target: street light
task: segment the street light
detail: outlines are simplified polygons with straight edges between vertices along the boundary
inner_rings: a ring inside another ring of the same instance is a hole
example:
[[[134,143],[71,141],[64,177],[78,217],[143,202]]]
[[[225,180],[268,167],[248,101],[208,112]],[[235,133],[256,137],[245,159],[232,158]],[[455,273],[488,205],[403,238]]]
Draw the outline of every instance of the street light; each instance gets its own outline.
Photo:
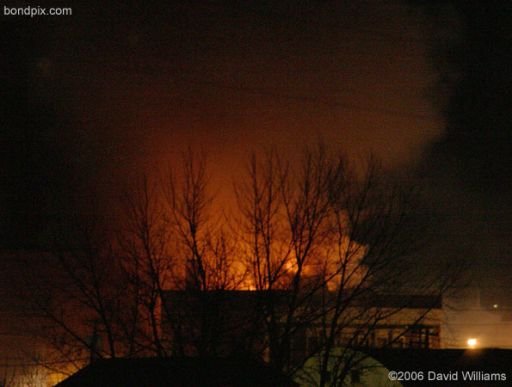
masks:
[[[477,346],[478,342],[476,338],[470,338],[467,340],[467,344],[469,348],[475,348]]]

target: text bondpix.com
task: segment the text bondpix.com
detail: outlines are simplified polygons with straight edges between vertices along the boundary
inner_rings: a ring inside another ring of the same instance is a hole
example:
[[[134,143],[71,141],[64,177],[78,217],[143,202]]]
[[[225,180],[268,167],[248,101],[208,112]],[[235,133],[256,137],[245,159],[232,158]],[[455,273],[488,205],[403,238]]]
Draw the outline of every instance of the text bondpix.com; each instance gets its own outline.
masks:
[[[72,15],[72,8],[69,7],[65,8],[46,8],[38,6],[34,7],[35,6],[15,7],[11,7],[3,6],[3,16],[28,16],[32,17],[39,16],[60,16],[65,15],[67,16]]]

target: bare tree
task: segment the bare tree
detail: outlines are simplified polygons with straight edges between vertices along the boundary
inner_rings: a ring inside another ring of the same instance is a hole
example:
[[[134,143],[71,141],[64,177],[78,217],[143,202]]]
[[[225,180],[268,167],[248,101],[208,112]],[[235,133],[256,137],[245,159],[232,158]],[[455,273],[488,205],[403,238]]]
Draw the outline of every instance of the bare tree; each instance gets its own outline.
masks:
[[[143,178],[135,188],[125,193],[122,202],[123,206],[114,224],[96,221],[82,222],[73,230],[57,230],[54,246],[40,258],[45,262],[44,276],[39,270],[26,272],[25,297],[32,304],[34,313],[41,321],[34,334],[45,339],[47,348],[46,359],[41,359],[42,366],[65,361],[78,369],[88,362],[103,358],[128,357],[148,355],[166,356],[166,350],[161,335],[161,300],[163,290],[169,287],[172,274],[172,262],[168,247],[169,230],[161,204],[161,197],[147,179]],[[33,263],[27,267],[36,267]]]
[[[235,238],[228,234],[227,222],[224,214],[218,212],[214,216],[214,211],[218,210],[212,205],[215,198],[210,192],[209,179],[205,156],[195,154],[190,150],[183,155],[180,174],[174,172],[170,173],[164,190],[167,201],[167,211],[171,228],[177,237],[176,253],[185,272],[182,278],[183,287],[178,284],[175,288],[183,290],[186,298],[181,305],[174,305],[174,309],[181,309],[181,313],[171,310],[164,310],[171,324],[175,343],[181,354],[215,355],[219,353],[219,347],[227,331],[221,311],[224,307],[223,293],[227,291],[239,289],[244,280],[245,274],[244,267],[236,263],[236,245]],[[184,335],[195,338],[193,345],[186,349],[179,343]],[[165,302],[165,307],[170,308],[169,302]],[[190,303],[186,307],[183,303]]]
[[[315,296],[324,284],[325,280],[319,276],[318,270],[322,265],[320,255],[325,247],[329,233],[328,219],[330,210],[328,191],[332,169],[323,151],[316,154],[310,153],[305,154],[300,171],[297,175],[273,153],[269,153],[264,161],[260,163],[254,155],[249,164],[247,183],[238,187],[238,200],[243,220],[247,259],[252,270],[255,289],[269,293],[264,298],[266,316],[264,320],[268,330],[269,359],[276,367],[290,369],[295,362],[292,356],[292,347],[296,342],[295,337],[316,318],[316,312],[312,306]],[[287,296],[279,297],[278,304],[272,293],[278,291]]]
[[[424,224],[417,221],[417,191],[407,184],[392,182],[377,162],[372,157],[357,165],[352,165],[342,156],[334,156],[320,145],[315,151],[305,151],[298,171],[283,162],[271,151],[262,161],[253,156],[250,161],[247,178],[237,188],[238,202],[244,227],[242,231],[246,258],[252,273],[254,288],[269,293],[264,299],[269,355],[269,360],[276,366],[292,374],[311,357],[318,357],[316,373],[320,376],[318,382],[319,386],[341,384],[353,367],[364,359],[353,350],[373,337],[379,324],[391,319],[410,304],[409,294],[434,294],[440,297],[449,284],[450,276],[433,278],[436,281],[410,282],[412,265],[408,259],[420,244]],[[410,327],[420,322],[434,305],[426,306],[411,318]],[[401,332],[395,332],[390,342],[404,336],[406,328]],[[394,295],[403,295],[397,299],[392,306],[388,298]],[[271,297],[270,293],[281,291],[284,297]],[[334,369],[338,381],[328,380]],[[334,349],[341,349],[344,353],[333,356]],[[309,338],[316,344],[310,345],[304,341]]]
[[[224,217],[211,220],[211,204],[205,160],[190,154],[184,155],[180,179],[171,173],[163,186],[145,177],[124,192],[121,202],[121,207],[111,231],[82,222],[78,230],[68,239],[69,232],[57,232],[54,247],[47,254],[48,265],[53,273],[39,278],[36,272],[27,281],[31,290],[29,297],[44,320],[44,331],[40,332],[54,349],[52,361],[56,358],[66,359],[80,367],[85,362],[99,358],[146,356],[164,356],[189,353],[179,343],[179,337],[188,333],[183,330],[193,327],[200,333],[192,353],[207,354],[215,353],[224,328],[213,312],[220,307],[208,293],[237,289],[244,280],[244,267],[235,262],[235,240],[228,235],[226,226],[222,224]],[[176,310],[169,310],[164,293],[170,289],[185,290],[202,312],[198,314],[189,307],[189,312],[176,320]],[[173,342],[169,340],[163,320],[170,324]]]
[[[422,278],[415,271],[414,254],[421,245],[428,220],[418,217],[419,203],[417,186],[390,178],[375,159],[370,158],[355,164],[322,146],[303,152],[300,164],[290,164],[271,151],[261,158],[253,154],[248,164],[247,176],[235,185],[239,213],[230,219],[221,212],[211,192],[205,157],[190,151],[183,156],[181,169],[174,171],[160,185],[145,178],[125,193],[116,237],[96,231],[85,232],[78,247],[62,246],[52,251],[59,273],[52,285],[37,290],[43,312],[56,348],[70,359],[113,357],[188,355],[208,356],[229,354],[239,350],[255,353],[291,375],[307,377],[306,365],[315,359],[314,384],[340,386],[353,369],[363,363],[360,348],[376,339],[380,328],[408,309],[408,326],[399,326],[386,337],[386,346],[398,343],[426,318],[434,304],[424,303],[411,315],[415,297],[428,294],[437,302],[451,282],[453,272],[439,270],[438,275]],[[240,307],[239,318],[228,310]]]
[[[78,369],[90,360],[106,357],[116,357],[123,352],[124,339],[119,335],[119,315],[123,309],[123,279],[113,253],[112,245],[101,228],[96,224],[81,223],[79,233],[69,229],[56,232],[53,248],[35,255],[24,256],[20,260],[28,270],[24,270],[26,282],[23,287],[23,301],[29,304],[26,330],[45,342],[44,356],[33,360],[45,368],[55,369],[55,364],[60,364],[61,371],[65,373],[73,368]]]
[[[416,202],[417,194],[415,188],[404,182],[397,183],[389,179],[375,159],[368,158],[357,172],[345,167],[342,174],[338,173],[330,190],[336,247],[329,263],[333,266],[327,273],[327,288],[332,290],[322,305],[324,309],[319,337],[322,344],[319,354],[320,377],[319,385],[342,385],[351,370],[365,359],[353,349],[375,339],[376,330],[380,324],[388,322],[411,304],[411,294],[433,294],[440,298],[448,284],[445,278],[436,278],[436,283],[415,281],[410,281],[412,271],[408,258],[415,252],[423,238],[423,222],[418,222]],[[426,304],[409,318],[408,326],[404,326],[387,339],[388,345],[402,337],[410,327],[419,323],[434,306]],[[338,350],[337,356],[332,355],[336,346]],[[335,380],[330,380],[330,375],[336,375]]]
[[[122,231],[119,237],[119,255],[121,259],[123,270],[128,279],[129,285],[127,295],[131,300],[127,307],[129,321],[125,322],[122,326],[129,329],[125,333],[130,339],[130,356],[138,352],[155,355],[161,357],[166,356],[166,346],[163,341],[161,329],[162,306],[161,302],[163,291],[171,286],[173,277],[174,263],[170,249],[171,235],[161,196],[156,184],[151,184],[145,176],[139,185],[126,196]]]

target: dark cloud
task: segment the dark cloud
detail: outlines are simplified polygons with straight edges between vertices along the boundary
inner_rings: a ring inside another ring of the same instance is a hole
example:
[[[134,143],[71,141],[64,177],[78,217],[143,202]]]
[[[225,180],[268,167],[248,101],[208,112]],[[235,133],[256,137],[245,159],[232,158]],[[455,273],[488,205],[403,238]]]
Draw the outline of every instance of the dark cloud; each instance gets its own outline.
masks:
[[[446,218],[444,233],[441,237],[445,242],[440,253],[452,256],[462,256],[473,265],[473,279],[484,288],[490,288],[494,282],[508,282],[512,276],[510,236],[512,232],[512,213],[509,204],[512,198],[512,153],[509,148],[512,143],[512,47],[510,43],[512,36],[512,5],[506,2],[451,1],[443,3],[444,15],[450,14],[453,40],[447,42],[442,32],[433,30],[433,45],[431,49],[434,63],[438,70],[441,87],[446,93],[442,107],[446,123],[445,134],[429,148],[423,165],[422,174],[428,178],[432,186],[432,197],[440,203]],[[439,14],[432,12],[432,4],[428,4],[427,9],[439,26]]]
[[[442,139],[434,144],[430,155],[435,159],[448,155],[452,162],[459,163],[457,171],[466,184],[476,189],[494,191],[510,187],[510,172],[512,165],[512,153],[508,151],[512,138],[512,49],[510,42],[512,35],[512,6],[505,2],[464,2],[452,1],[452,7],[459,20],[456,33],[460,38],[446,45],[442,35],[434,36],[433,56],[442,82],[447,82],[450,96],[443,109],[446,122],[446,131]]]

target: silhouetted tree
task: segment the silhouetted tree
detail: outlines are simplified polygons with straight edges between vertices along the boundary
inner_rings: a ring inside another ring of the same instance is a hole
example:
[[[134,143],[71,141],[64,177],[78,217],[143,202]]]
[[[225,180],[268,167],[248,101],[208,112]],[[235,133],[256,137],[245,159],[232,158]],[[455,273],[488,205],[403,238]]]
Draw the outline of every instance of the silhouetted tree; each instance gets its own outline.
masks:
[[[413,255],[424,242],[424,232],[430,221],[424,214],[416,185],[390,177],[373,157],[355,164],[322,146],[304,151],[298,164],[290,164],[272,151],[261,157],[254,155],[249,160],[246,177],[236,183],[237,211],[231,219],[222,212],[210,191],[206,160],[189,150],[183,157],[181,168],[170,173],[163,181],[157,182],[144,178],[125,192],[121,214],[116,218],[117,234],[83,227],[83,236],[57,245],[53,252],[56,274],[50,282],[35,288],[34,300],[48,323],[45,333],[59,355],[81,363],[91,358],[114,357],[189,355],[207,356],[226,355],[240,350],[253,352],[291,375],[306,378],[311,364],[315,364],[310,384],[339,386],[364,359],[358,349],[374,337],[378,327],[397,316],[413,302],[414,296],[428,294],[438,300],[453,281],[454,272],[441,269],[434,275],[423,276],[415,270]],[[399,340],[424,319],[434,305],[425,304],[408,315],[409,326],[393,333],[387,340],[390,345]],[[236,290],[254,291],[246,303],[254,310],[247,313],[247,305],[237,304],[229,294]],[[242,308],[236,327],[227,319],[229,306]],[[244,343],[234,341],[232,330],[243,331]],[[169,302],[170,290],[182,297],[180,303]]]
[[[345,157],[331,154],[322,145],[315,150],[304,151],[300,167],[294,168],[270,151],[261,161],[254,154],[249,162],[247,178],[240,182],[237,192],[240,211],[245,260],[251,269],[254,288],[270,294],[263,298],[268,341],[269,359],[275,366],[292,374],[313,356],[318,358],[316,371],[319,385],[341,385],[352,368],[363,360],[354,349],[369,341],[378,325],[398,314],[412,301],[406,295],[415,294],[429,294],[440,297],[451,282],[453,272],[419,281],[409,258],[423,242],[423,229],[426,225],[425,219],[418,219],[418,188],[402,182],[394,182],[372,157],[358,164],[350,164]],[[403,295],[398,304],[379,307],[376,300],[383,299],[388,295]],[[411,327],[421,321],[433,306],[426,306],[409,318]],[[269,295],[277,291],[284,291],[285,300]],[[405,326],[403,331],[395,333],[391,341],[400,339],[406,332]],[[338,381],[328,380],[334,369]],[[307,338],[314,339],[315,345],[306,345]]]
[[[174,339],[174,346],[180,354],[197,354],[203,356],[219,355],[219,345],[223,340],[225,327],[221,322],[225,319],[219,314],[224,302],[220,296],[222,292],[239,289],[244,280],[245,272],[243,266],[236,264],[236,239],[227,233],[227,222],[225,216],[213,206],[214,196],[210,193],[209,180],[205,156],[195,154],[190,150],[183,155],[181,172],[172,171],[169,175],[164,190],[167,203],[167,212],[172,232],[176,235],[176,255],[180,257],[180,265],[184,272],[174,288],[184,291],[191,304],[185,307],[181,306],[182,311],[164,310]],[[181,343],[181,338],[188,335],[193,345],[185,349]],[[169,308],[168,304],[164,302],[164,307]],[[211,294],[218,295],[213,298]]]

